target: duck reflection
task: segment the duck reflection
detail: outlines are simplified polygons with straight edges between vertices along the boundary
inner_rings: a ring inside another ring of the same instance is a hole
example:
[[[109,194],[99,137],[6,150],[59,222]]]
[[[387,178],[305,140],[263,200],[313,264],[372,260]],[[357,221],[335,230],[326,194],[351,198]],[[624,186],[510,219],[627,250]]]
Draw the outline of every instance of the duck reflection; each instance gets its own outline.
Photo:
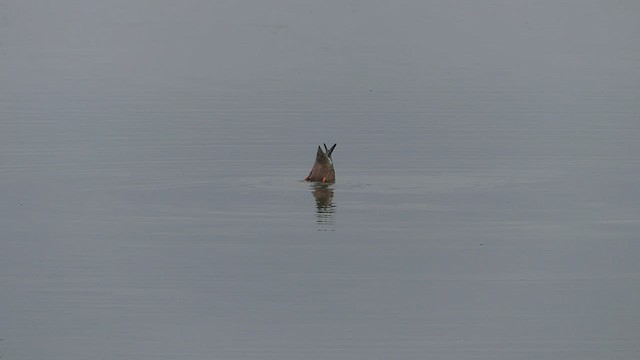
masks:
[[[311,192],[315,199],[316,205],[316,223],[320,225],[334,225],[334,216],[336,207],[333,203],[334,193],[333,185],[324,183],[313,183],[311,186]],[[318,230],[334,230],[332,229],[322,228]]]

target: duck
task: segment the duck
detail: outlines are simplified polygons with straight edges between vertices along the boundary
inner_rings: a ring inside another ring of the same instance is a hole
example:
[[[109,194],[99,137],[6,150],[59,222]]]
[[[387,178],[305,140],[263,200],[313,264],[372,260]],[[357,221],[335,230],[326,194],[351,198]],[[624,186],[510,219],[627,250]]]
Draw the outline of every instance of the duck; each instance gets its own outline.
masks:
[[[315,162],[308,176],[303,180],[311,182],[331,183],[335,183],[335,172],[332,159],[332,154],[337,144],[335,144],[329,149],[326,144],[323,143],[324,149],[324,152],[319,145],[317,150]]]

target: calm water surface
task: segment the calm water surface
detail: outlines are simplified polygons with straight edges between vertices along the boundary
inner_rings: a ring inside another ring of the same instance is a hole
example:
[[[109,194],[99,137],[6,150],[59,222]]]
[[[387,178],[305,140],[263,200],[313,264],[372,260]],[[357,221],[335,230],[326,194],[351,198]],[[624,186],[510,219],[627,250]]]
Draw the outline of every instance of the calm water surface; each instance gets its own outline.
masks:
[[[261,81],[257,84],[224,86],[201,79],[193,87],[161,85],[143,77],[135,87],[118,71],[95,74],[80,69],[44,70],[29,81],[3,75],[21,86],[2,86],[0,101],[0,305],[0,359],[637,359],[640,354],[640,192],[637,184],[640,173],[640,87],[624,74],[637,77],[637,66],[618,65],[618,72],[576,73],[496,82],[492,73],[471,77],[450,72],[423,83],[391,76],[396,82],[372,82],[364,86],[288,85]],[[77,58],[77,43],[70,42],[40,49],[44,60],[30,57],[34,39],[18,37],[18,30],[5,35],[3,47],[18,55],[4,56],[6,68],[18,71],[32,62],[94,62]],[[318,144],[339,143],[334,153],[337,182],[321,187],[301,181],[311,168]],[[142,21],[127,26],[157,27],[172,20],[141,16]],[[16,29],[23,13],[15,10],[4,18],[4,29]],[[287,28],[275,26],[250,30],[275,35]],[[44,80],[57,79],[62,85],[59,89]],[[13,2],[3,2],[4,9],[15,9]]]

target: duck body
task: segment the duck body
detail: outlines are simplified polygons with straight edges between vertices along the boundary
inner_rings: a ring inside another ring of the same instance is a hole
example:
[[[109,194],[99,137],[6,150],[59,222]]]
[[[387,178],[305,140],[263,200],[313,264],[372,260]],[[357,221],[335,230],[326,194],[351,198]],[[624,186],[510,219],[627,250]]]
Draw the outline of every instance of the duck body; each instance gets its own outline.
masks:
[[[315,162],[309,174],[305,179],[305,181],[315,182],[330,183],[335,183],[335,172],[332,159],[332,153],[335,148],[337,144],[334,144],[331,148],[327,148],[326,144],[323,144],[325,149],[324,152],[320,146],[318,146]]]

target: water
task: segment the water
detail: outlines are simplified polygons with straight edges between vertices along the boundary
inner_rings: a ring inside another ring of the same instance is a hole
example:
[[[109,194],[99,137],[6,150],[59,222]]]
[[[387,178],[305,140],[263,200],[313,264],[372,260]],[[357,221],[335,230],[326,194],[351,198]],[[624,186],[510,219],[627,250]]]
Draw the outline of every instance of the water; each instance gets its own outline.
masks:
[[[629,3],[603,8],[590,4],[577,13],[553,3],[531,6],[519,2],[493,11],[482,6],[407,3],[393,9],[367,3],[331,3],[327,9],[278,1],[270,7],[256,1],[251,9],[231,2],[150,5],[144,1],[102,5],[100,9],[70,1],[46,7],[51,17],[33,3],[1,1],[0,92],[0,287],[0,356],[4,359],[425,359],[636,359],[640,353],[640,211],[637,181],[640,162],[637,46],[628,46],[638,31]],[[336,184],[321,186],[302,181],[312,166],[316,148],[323,142],[335,144]],[[523,32],[526,44],[506,31],[508,25]],[[483,35],[501,39],[497,44],[476,42]],[[501,23],[512,10],[522,22]],[[593,30],[590,19],[611,25]],[[433,22],[421,23],[426,6]],[[576,33],[562,27],[568,18]],[[452,16],[468,22],[448,24]],[[513,46],[525,54],[506,54]]]

